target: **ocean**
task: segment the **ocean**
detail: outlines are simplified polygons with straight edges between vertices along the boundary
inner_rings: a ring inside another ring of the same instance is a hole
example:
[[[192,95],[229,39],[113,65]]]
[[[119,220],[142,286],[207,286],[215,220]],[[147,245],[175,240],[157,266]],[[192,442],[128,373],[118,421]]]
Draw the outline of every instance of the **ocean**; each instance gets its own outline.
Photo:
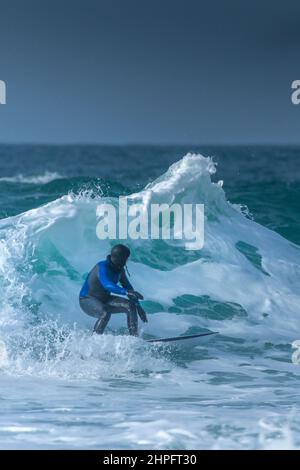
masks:
[[[283,449],[300,448],[300,367],[295,341],[300,340],[300,146],[166,146],[144,145],[113,146],[81,145],[50,146],[44,145],[0,145],[0,279],[1,291],[0,324],[0,449]],[[145,205],[148,201],[202,203],[205,207],[205,244],[201,251],[187,251],[181,243],[164,240],[128,240],[132,255],[128,265],[133,286],[144,294],[149,323],[140,325],[143,337],[171,336],[216,331],[220,334],[201,340],[196,347],[154,344],[127,335],[124,315],[114,315],[104,336],[92,335],[93,320],[81,311],[78,304],[78,294],[87,273],[96,262],[105,257],[113,243],[109,240],[101,241],[96,236],[96,207],[101,202],[116,203],[120,194]]]

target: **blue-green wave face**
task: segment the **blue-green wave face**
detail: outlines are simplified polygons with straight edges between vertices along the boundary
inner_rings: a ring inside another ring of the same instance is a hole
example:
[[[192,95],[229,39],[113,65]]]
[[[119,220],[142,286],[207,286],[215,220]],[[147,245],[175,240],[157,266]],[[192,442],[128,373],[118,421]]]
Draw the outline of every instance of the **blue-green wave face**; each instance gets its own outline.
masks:
[[[298,383],[299,373],[291,360],[293,341],[299,339],[300,268],[299,229],[299,174],[286,168],[280,151],[254,148],[251,159],[246,149],[229,148],[219,155],[219,166],[214,163],[217,159],[191,153],[173,162],[175,149],[146,148],[144,161],[139,156],[143,148],[128,150],[127,158],[114,158],[115,149],[101,150],[106,157],[94,159],[95,149],[88,148],[81,164],[68,158],[61,167],[46,166],[47,172],[33,173],[28,167],[28,174],[1,170],[0,271],[1,299],[0,316],[0,369],[3,374],[88,381],[104,390],[108,383],[112,390],[124,387],[130,393],[140,387],[147,405],[140,404],[149,422],[147,407],[156,397],[158,406],[175,406],[191,412],[190,433],[182,435],[176,445],[198,447],[199,408],[203,399],[217,410],[226,402],[230,412],[219,418],[225,427],[213,428],[213,420],[204,415],[206,443],[213,447],[213,439],[225,439],[232,417],[233,395],[260,428],[258,409],[264,409],[263,417],[268,416],[266,389],[277,387],[278,395],[272,395],[274,402],[281,397],[290,405],[296,406],[288,391]],[[205,237],[203,250],[186,250],[185,240],[126,240],[132,253],[128,266],[134,287],[145,295],[144,307],[149,317],[149,324],[141,326],[144,337],[173,336],[218,330],[219,335],[193,349],[177,349],[150,345],[126,335],[124,315],[114,315],[104,338],[90,335],[94,320],[82,313],[78,304],[79,291],[87,273],[97,261],[105,258],[114,241],[97,239],[97,205],[108,202],[118,208],[118,196],[125,196],[129,205],[139,203],[146,210],[153,203],[202,203],[205,207]],[[231,435],[248,438],[250,447],[255,445],[251,438],[260,439],[259,430],[251,434],[238,417]],[[289,149],[285,161],[291,169],[298,150]],[[262,164],[266,152],[275,154],[268,172]],[[150,445],[155,445],[152,437],[147,435]],[[52,149],[46,149],[48,160]],[[234,447],[234,439],[227,444]]]
[[[77,305],[78,293],[85,275],[95,262],[105,257],[114,241],[110,240],[99,240],[96,235],[96,210],[99,203],[110,202],[118,209],[118,195],[126,196],[128,205],[139,203],[146,210],[154,203],[203,203],[205,208],[205,242],[202,250],[186,250],[185,240],[151,240],[150,235],[147,240],[126,240],[132,251],[130,267],[136,288],[144,292],[150,312],[160,306],[162,319],[166,315],[174,314],[175,324],[179,315],[186,317],[184,326],[177,331],[183,333],[197,326],[227,331],[229,323],[224,320],[235,319],[241,323],[241,328],[247,328],[247,334],[262,334],[262,329],[248,328],[254,323],[268,324],[268,330],[290,334],[299,326],[287,320],[295,315],[298,299],[297,284],[299,280],[299,247],[243,214],[240,207],[229,202],[221,183],[211,181],[217,169],[212,159],[194,154],[188,154],[143,189],[132,194],[125,185],[95,178],[80,177],[64,178],[49,174],[38,178],[20,176],[9,179],[2,179],[1,183],[9,190],[17,192],[22,204],[31,202],[26,196],[35,192],[39,206],[9,218],[2,219],[0,226],[4,261],[8,271],[2,276],[3,290],[2,302],[9,304],[12,289],[19,290],[21,285],[25,293],[17,296],[20,308],[32,310],[38,318],[59,315],[63,321],[85,323]],[[68,191],[68,195],[56,197]]]

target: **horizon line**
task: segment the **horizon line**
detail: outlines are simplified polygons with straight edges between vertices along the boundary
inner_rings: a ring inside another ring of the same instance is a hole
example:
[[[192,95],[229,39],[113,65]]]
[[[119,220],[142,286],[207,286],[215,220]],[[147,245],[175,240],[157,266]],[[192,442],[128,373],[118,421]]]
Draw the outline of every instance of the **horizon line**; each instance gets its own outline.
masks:
[[[48,142],[28,141],[20,142],[0,141],[0,146],[90,146],[125,147],[141,147],[145,146],[162,147],[181,147],[194,146],[198,147],[202,146],[206,147],[237,146],[279,146],[300,146],[300,141],[295,143],[287,142],[240,142],[232,143],[228,142],[220,143],[194,143],[184,142],[178,143],[156,142],[123,142],[119,143],[103,142],[87,142],[83,141],[71,142]]]

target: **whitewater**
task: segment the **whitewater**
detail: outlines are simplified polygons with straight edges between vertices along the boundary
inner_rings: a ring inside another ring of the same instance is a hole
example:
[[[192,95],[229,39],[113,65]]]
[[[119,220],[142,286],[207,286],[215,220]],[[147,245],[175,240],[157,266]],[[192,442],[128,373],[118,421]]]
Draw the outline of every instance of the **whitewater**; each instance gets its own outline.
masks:
[[[83,314],[78,306],[78,293],[89,269],[109,252],[112,242],[99,240],[96,235],[96,209],[101,201],[119,207],[116,191],[102,188],[77,191],[70,190],[51,201],[0,220],[0,385],[0,449],[65,449],[181,449],[300,448],[299,394],[300,366],[292,362],[293,342],[300,339],[299,305],[300,301],[300,246],[254,220],[242,204],[228,200],[222,181],[216,180],[217,167],[213,159],[199,154],[188,153],[143,187],[127,193],[128,205],[139,203],[148,208],[151,203],[199,203],[205,206],[205,247],[199,251],[186,251],[183,240],[127,240],[132,253],[129,269],[133,286],[144,294],[149,323],[140,325],[142,336],[146,338],[218,331],[218,335],[205,339],[195,348],[155,345],[126,335],[125,315],[113,315],[106,335],[91,335],[93,319]],[[38,187],[56,182],[61,185],[65,177],[51,169],[39,176],[8,175],[2,178],[4,184]]]

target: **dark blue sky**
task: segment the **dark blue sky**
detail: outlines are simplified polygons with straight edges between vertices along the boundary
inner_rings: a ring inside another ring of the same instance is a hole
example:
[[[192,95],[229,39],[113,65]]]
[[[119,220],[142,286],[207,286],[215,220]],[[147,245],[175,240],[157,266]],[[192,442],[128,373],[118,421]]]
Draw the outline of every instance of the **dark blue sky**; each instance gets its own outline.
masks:
[[[277,2],[266,0],[243,1],[239,0],[158,0],[0,0],[0,78],[7,83],[7,104],[0,107],[0,142],[10,142],[163,143],[300,143],[300,106],[291,105],[291,81],[300,78],[300,1]]]

